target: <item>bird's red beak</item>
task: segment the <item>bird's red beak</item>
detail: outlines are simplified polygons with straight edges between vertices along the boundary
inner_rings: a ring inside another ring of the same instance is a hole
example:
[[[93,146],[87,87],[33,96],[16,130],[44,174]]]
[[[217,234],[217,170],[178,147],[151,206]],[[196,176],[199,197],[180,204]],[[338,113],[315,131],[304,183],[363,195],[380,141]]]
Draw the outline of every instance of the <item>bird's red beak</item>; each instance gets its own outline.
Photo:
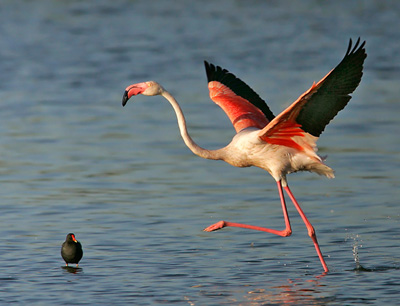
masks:
[[[71,235],[72,238],[74,242],[78,242],[77,241],[74,235]]]
[[[133,96],[143,93],[149,86],[146,82],[142,82],[144,83],[139,83],[128,86],[125,90],[122,100],[122,106],[125,106],[128,100]]]

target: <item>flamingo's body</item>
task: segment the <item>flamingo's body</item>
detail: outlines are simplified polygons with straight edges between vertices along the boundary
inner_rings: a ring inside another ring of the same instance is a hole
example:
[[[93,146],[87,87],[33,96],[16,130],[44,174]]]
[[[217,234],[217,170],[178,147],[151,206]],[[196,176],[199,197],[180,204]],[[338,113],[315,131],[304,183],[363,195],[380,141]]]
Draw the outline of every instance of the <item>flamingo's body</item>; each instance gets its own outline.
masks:
[[[359,38],[353,49],[351,39],[345,56],[339,65],[331,71],[320,81],[299,97],[296,101],[280,114],[275,117],[266,104],[249,86],[226,70],[205,62],[211,99],[225,111],[230,119],[237,133],[232,140],[226,147],[216,150],[206,150],[197,145],[188,134],[185,119],[179,105],[172,95],[156,82],[152,81],[134,84],[127,87],[123,99],[123,105],[134,95],[140,94],[147,95],[162,95],[170,102],[176,113],[182,137],[186,145],[198,156],[209,159],[222,160],[236,167],[256,166],[269,172],[276,179],[284,216],[286,228],[282,231],[251,225],[222,221],[208,227],[204,231],[213,231],[228,226],[239,227],[263,231],[283,236],[291,235],[291,228],[284,197],[282,187],[285,189],[306,225],[324,269],[327,273],[328,270],[317,241],[314,229],[306,217],[292,193],[287,184],[286,175],[298,171],[308,171],[334,178],[333,170],[324,164],[322,159],[316,153],[317,149],[316,142],[325,127],[348,102],[352,98],[349,94],[353,92],[361,81],[363,65],[366,55],[364,47],[365,41],[360,45]]]

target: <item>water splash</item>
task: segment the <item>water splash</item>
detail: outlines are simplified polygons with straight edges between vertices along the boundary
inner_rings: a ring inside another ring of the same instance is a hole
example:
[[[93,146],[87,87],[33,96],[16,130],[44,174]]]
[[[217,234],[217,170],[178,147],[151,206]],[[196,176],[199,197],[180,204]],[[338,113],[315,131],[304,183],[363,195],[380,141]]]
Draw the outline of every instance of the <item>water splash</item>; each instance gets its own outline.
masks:
[[[356,242],[353,245],[353,255],[356,265],[356,269],[359,269],[361,266],[359,260],[358,248],[359,248],[358,240],[353,240]],[[358,238],[358,235],[355,237]],[[359,246],[362,247],[362,245]]]
[[[353,242],[353,246],[352,248],[354,260],[356,264],[356,266],[355,270],[359,271],[364,269],[360,263],[359,256],[359,248],[362,248],[362,240],[361,240],[359,235],[357,234],[348,234],[345,241],[352,240]]]

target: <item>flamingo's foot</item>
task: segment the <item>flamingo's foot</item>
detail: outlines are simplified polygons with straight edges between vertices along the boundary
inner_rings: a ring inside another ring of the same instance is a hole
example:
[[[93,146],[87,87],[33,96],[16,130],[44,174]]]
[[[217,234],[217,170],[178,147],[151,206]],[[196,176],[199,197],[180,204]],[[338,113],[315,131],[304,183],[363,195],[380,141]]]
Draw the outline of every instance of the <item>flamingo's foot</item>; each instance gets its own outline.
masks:
[[[204,229],[204,231],[209,232],[215,231],[221,229],[226,226],[226,222],[224,221],[220,221]]]

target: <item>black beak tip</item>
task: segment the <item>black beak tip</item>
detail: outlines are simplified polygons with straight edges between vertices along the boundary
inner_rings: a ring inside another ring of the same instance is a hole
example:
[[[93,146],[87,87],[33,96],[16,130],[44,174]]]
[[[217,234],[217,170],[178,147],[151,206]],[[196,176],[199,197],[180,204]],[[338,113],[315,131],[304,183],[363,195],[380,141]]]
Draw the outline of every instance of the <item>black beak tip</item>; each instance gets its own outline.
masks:
[[[128,99],[129,100],[128,96],[128,92],[126,90],[125,92],[122,99],[122,106],[124,107],[127,103]]]

